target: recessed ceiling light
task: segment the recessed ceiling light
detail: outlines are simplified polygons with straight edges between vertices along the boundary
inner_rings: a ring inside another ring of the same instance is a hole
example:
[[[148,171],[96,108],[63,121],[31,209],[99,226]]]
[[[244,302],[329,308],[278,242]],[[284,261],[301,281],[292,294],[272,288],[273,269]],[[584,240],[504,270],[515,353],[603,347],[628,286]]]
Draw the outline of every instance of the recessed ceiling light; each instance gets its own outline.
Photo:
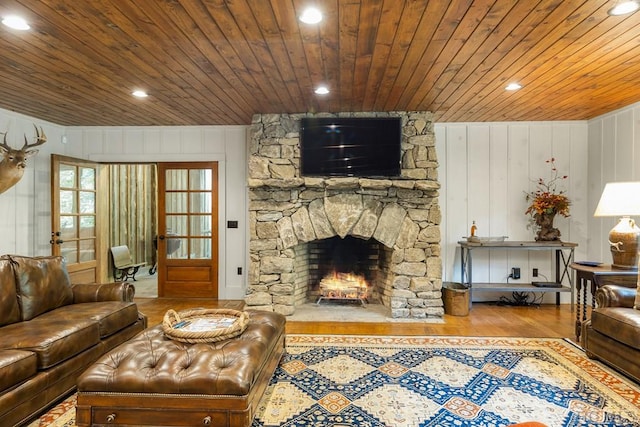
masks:
[[[514,82],[509,84],[505,87],[505,90],[512,91],[518,90],[522,88],[523,87],[519,84]]]
[[[637,1],[623,1],[607,11],[608,14],[612,16],[617,16],[631,13],[637,11],[640,7],[640,3]]]
[[[136,90],[132,92],[132,95],[138,98],[146,98],[148,95],[145,91],[141,90]]]
[[[302,13],[299,18],[301,22],[308,24],[316,24],[320,22],[323,18],[322,14],[318,8],[312,7],[308,7]]]
[[[325,86],[320,86],[316,88],[314,92],[319,95],[325,95],[329,93],[330,92],[328,88]]]
[[[2,23],[10,28],[17,30],[28,30],[31,28],[28,24],[24,18],[14,15],[11,15],[3,18]]]

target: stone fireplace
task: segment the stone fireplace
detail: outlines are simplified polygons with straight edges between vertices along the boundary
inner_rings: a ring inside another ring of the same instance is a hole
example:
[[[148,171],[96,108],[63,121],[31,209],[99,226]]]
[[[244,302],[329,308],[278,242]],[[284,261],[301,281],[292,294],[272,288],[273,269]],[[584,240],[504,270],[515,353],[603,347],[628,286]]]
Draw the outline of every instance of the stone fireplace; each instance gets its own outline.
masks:
[[[354,261],[354,269],[363,270],[368,276],[371,299],[376,299],[386,307],[390,318],[414,318],[439,317],[443,315],[439,224],[441,217],[438,201],[437,161],[431,112],[395,112],[391,113],[341,113],[340,117],[402,117],[402,171],[400,177],[387,179],[369,178],[335,178],[299,177],[299,120],[308,114],[257,115],[253,118],[250,139],[249,180],[250,263],[249,282],[245,302],[251,308],[271,310],[290,316],[299,307],[318,298],[320,277],[319,255],[322,249],[336,240],[361,240],[368,263],[362,266],[362,260]]]

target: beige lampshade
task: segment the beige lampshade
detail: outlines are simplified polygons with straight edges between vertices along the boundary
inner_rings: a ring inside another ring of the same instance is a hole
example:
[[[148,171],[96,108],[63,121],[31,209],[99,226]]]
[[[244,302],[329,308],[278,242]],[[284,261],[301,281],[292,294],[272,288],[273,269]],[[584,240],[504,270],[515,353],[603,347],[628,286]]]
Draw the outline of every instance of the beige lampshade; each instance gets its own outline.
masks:
[[[599,202],[594,214],[595,217],[616,216],[633,216],[640,215],[640,181],[636,182],[614,182],[606,184]]]
[[[635,221],[630,216],[640,215],[640,182],[616,182],[606,184],[594,215],[595,217],[616,216],[621,217],[618,223],[609,233],[609,243],[613,261],[611,265],[615,268],[628,269],[638,269],[638,253],[640,241],[640,228],[636,226]]]

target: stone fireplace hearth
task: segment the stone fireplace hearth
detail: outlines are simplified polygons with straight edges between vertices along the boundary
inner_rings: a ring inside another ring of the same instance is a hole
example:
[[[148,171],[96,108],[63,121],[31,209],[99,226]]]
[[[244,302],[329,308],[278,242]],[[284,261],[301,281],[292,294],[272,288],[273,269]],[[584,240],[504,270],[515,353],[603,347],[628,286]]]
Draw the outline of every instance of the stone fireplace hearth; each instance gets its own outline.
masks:
[[[387,179],[361,178],[319,178],[299,177],[299,119],[308,115],[255,115],[252,123],[249,168],[250,264],[249,283],[245,300],[248,307],[275,311],[289,316],[301,305],[317,298],[317,278],[313,267],[315,242],[331,238],[344,239],[348,236],[365,240],[379,247],[378,254],[370,268],[375,270],[375,294],[387,309],[390,318],[414,318],[439,317],[443,315],[439,224],[441,217],[438,200],[437,162],[431,112],[396,112],[392,113],[352,113],[339,116],[372,117],[398,116],[402,118],[402,172],[400,177]]]

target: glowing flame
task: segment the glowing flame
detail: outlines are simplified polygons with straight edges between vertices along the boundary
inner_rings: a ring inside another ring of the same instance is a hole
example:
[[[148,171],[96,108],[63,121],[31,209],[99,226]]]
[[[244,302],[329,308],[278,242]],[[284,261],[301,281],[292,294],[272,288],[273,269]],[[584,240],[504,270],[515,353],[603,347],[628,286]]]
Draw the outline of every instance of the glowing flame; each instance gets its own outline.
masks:
[[[322,296],[330,298],[359,299],[366,299],[368,295],[368,285],[364,277],[364,276],[351,273],[343,273],[334,271],[322,279],[320,283],[320,291]]]

